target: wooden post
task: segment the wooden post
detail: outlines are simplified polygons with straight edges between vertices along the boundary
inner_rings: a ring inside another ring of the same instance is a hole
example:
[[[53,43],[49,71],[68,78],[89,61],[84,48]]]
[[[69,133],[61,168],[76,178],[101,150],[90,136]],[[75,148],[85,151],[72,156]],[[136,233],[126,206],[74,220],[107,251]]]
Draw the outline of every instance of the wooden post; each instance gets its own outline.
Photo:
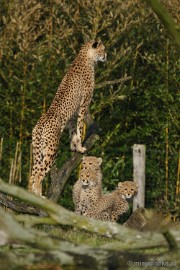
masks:
[[[133,202],[133,211],[140,207],[145,207],[145,161],[146,149],[145,145],[135,144],[133,146],[133,178],[134,182],[138,184],[138,194],[134,197]]]

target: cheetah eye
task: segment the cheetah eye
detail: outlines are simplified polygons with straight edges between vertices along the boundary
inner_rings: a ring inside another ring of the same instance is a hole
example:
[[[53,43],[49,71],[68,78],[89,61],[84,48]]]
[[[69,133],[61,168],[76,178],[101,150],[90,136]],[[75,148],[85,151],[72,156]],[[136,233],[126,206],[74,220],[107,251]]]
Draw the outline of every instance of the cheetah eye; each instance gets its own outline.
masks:
[[[91,165],[92,165],[92,162],[88,163]]]
[[[127,191],[127,188],[123,189],[126,191]]]
[[[131,189],[131,191],[134,191],[134,189]]]
[[[98,41],[95,41],[92,46],[92,48],[95,48],[93,49],[97,48],[98,44]]]

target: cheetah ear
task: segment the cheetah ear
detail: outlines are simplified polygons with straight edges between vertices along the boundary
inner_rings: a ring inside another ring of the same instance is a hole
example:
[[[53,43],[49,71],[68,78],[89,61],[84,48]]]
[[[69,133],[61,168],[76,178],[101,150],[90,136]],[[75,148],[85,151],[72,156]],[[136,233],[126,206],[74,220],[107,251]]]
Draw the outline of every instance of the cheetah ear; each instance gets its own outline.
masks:
[[[140,185],[136,184],[136,188],[140,187],[138,186]]]
[[[121,182],[118,183],[118,188],[123,186],[123,183]]]
[[[98,158],[97,160],[100,166],[102,163],[102,158]]]
[[[96,49],[98,46],[99,45],[99,41],[95,41],[92,46],[93,49]]]

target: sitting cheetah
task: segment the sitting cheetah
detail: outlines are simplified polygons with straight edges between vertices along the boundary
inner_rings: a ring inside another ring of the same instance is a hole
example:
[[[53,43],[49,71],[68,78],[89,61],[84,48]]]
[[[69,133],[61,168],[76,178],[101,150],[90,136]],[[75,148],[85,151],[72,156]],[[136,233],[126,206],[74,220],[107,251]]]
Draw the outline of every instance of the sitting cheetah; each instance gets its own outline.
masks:
[[[102,185],[102,174],[101,170],[102,158],[98,158],[94,156],[84,156],[82,159],[82,169],[90,169],[96,171],[98,179],[98,182],[101,187]]]
[[[101,169],[102,159],[94,156],[84,156],[82,159],[81,167],[82,165],[82,170],[91,170],[96,173],[96,175],[99,187],[102,188],[102,176]],[[76,209],[79,202],[80,195],[82,187],[82,182],[79,178],[74,185],[73,188],[73,201],[75,205],[75,212],[77,212]]]
[[[82,169],[80,173],[80,176],[78,180],[75,184],[73,190],[73,198],[75,206],[75,211],[77,214],[86,215],[87,211],[90,207],[95,207],[95,202],[100,198],[102,190],[100,185],[99,184],[99,178],[95,170],[89,169]],[[77,182],[78,184],[78,193],[77,190]],[[76,197],[75,195],[76,192]]]
[[[85,44],[81,49],[79,53],[67,72],[60,85],[50,107],[46,113],[41,116],[33,130],[32,134],[33,156],[33,167],[28,189],[38,195],[42,195],[42,181],[46,174],[50,169],[54,161],[59,143],[60,136],[67,125],[70,130],[70,134],[71,140],[70,147],[72,151],[76,151],[82,153],[84,153],[86,149],[82,145],[82,136],[84,116],[92,98],[94,86],[94,66],[97,61],[105,61],[107,55],[105,51],[105,48],[101,41],[93,41]],[[75,121],[76,117],[78,121]]]
[[[118,184],[118,188],[114,191],[108,194],[104,195],[103,194],[97,202],[95,207],[91,207],[88,211],[86,215],[93,218],[101,220],[110,221],[117,221],[119,216],[128,211],[129,207],[127,200],[127,199],[131,199],[137,192],[137,188],[138,188],[137,184],[131,181],[126,181],[124,182],[119,182]]]

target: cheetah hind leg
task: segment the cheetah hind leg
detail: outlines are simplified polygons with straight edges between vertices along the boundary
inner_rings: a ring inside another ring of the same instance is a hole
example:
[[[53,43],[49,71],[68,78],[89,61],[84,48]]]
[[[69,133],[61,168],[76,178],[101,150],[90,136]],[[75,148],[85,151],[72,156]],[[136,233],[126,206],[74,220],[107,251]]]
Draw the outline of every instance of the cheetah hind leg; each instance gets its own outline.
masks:
[[[29,180],[28,187],[28,191],[33,192],[33,189],[34,177],[32,174]]]
[[[31,191],[38,196],[45,197],[43,196],[42,195],[42,182],[45,176],[48,172],[50,170],[51,166],[42,166],[45,164],[41,164],[43,165],[38,169],[40,170],[36,171],[35,176],[32,176],[32,181],[30,178],[31,182]]]
[[[33,193],[38,196],[41,196],[42,198],[42,181],[44,177],[40,174],[39,175],[35,177],[34,182],[32,188]]]
[[[42,182],[46,174],[49,172],[52,165],[54,161],[55,157],[55,153],[53,154],[49,154],[44,157],[43,160],[39,166],[39,164],[34,166],[36,168],[32,171],[32,175],[29,182],[29,190],[35,194],[39,196],[42,196]]]
[[[32,174],[29,181],[28,190],[33,193],[37,195],[38,196],[42,196],[42,181],[44,177],[41,173],[41,172],[36,166],[36,168],[32,170]],[[35,167],[34,165],[33,167]]]

